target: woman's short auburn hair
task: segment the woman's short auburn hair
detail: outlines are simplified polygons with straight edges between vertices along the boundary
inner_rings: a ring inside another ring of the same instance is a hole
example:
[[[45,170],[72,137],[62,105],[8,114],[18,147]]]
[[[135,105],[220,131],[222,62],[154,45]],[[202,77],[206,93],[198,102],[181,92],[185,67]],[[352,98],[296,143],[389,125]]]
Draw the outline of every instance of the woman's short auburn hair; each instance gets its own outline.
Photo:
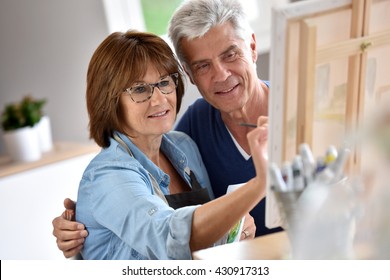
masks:
[[[87,79],[86,100],[89,117],[89,126],[90,136],[100,147],[108,147],[110,144],[110,138],[115,130],[123,133],[123,114],[119,105],[119,98],[123,91],[145,75],[147,69],[150,64],[154,65],[159,72],[163,74],[179,73],[178,85],[176,91],[177,98],[176,113],[180,112],[179,111],[184,93],[183,71],[174,53],[167,43],[160,37],[151,33],[130,30],[124,33],[122,32],[115,32],[108,36],[98,47],[94,53],[89,64],[87,75]]]

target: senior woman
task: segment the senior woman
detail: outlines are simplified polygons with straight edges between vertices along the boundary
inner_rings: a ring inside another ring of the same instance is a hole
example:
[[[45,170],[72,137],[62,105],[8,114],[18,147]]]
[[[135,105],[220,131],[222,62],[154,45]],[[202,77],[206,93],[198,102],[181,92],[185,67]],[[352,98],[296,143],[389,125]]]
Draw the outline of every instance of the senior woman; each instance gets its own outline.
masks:
[[[267,132],[267,118],[259,119],[259,127],[249,134],[254,150],[252,154],[259,174],[244,186],[232,193],[214,200],[207,173],[195,143],[186,134],[172,131],[184,92],[184,86],[181,68],[172,51],[162,38],[152,34],[133,30],[125,33],[117,32],[110,35],[99,45],[92,57],[88,69],[86,94],[90,135],[103,150],[87,166],[80,182],[77,201],[76,221],[84,224],[89,233],[81,252],[83,259],[191,259],[192,251],[209,247],[221,239],[238,220],[247,213],[265,196],[265,176]]]

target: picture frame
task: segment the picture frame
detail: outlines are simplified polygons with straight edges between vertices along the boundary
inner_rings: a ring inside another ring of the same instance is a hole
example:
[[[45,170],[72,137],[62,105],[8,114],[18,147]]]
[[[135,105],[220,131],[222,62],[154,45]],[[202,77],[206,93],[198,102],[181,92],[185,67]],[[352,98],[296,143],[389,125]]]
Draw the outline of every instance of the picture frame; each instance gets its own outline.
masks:
[[[272,21],[270,65],[269,132],[269,162],[281,165],[287,161],[291,161],[296,154],[301,143],[307,143],[311,148],[314,156],[323,155],[330,144],[339,147],[347,146],[346,139],[358,130],[378,104],[379,96],[387,95],[390,82],[384,76],[390,71],[390,20],[386,13],[390,8],[390,0],[314,0],[312,1],[302,1],[272,8]],[[272,228],[284,225],[268,178],[267,183],[266,226]],[[362,152],[354,148],[346,168],[351,172],[358,172],[362,163]]]

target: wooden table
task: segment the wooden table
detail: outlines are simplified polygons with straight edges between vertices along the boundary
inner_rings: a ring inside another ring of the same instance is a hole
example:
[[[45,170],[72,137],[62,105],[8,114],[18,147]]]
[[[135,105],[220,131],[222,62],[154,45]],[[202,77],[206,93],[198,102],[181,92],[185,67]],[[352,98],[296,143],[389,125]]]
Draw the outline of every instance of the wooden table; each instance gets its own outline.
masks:
[[[255,239],[232,243],[201,250],[197,251],[193,253],[193,259],[198,260],[219,260],[223,259],[228,260],[277,260],[290,258],[290,244],[286,232],[280,232],[271,234],[255,238]]]

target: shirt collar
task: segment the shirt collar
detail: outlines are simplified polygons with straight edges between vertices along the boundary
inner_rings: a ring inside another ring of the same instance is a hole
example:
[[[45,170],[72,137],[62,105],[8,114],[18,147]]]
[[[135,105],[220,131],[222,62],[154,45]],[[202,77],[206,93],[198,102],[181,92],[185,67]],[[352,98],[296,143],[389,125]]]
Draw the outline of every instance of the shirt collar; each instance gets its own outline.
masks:
[[[123,140],[130,150],[136,160],[154,177],[159,185],[166,187],[168,187],[170,180],[169,175],[164,172],[147,157],[127,136],[121,133],[116,132],[119,137]],[[187,159],[184,153],[180,150],[177,147],[169,138],[165,133],[162,138],[161,149],[164,154],[171,162],[174,166],[185,179],[184,173],[189,174]],[[112,140],[120,144],[113,139]]]

